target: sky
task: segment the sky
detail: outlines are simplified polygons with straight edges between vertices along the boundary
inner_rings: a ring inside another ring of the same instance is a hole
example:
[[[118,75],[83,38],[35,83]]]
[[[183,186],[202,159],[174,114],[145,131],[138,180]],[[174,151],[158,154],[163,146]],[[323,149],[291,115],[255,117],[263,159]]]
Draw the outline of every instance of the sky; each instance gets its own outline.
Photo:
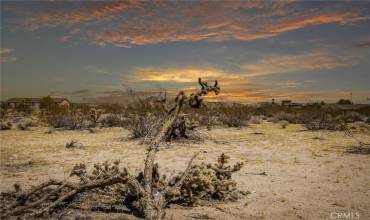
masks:
[[[134,97],[156,94],[163,89],[172,95],[181,90],[190,91],[196,89],[198,76],[210,81],[218,80],[221,90],[220,95],[208,97],[210,101],[240,102],[249,103],[288,99],[298,102],[333,101],[352,96],[354,101],[361,103],[369,103],[370,93],[370,1],[316,1],[273,0],[267,1],[95,1],[1,1],[1,89],[1,100],[15,97],[40,97],[48,95],[63,96],[75,102],[110,102],[124,103]]]

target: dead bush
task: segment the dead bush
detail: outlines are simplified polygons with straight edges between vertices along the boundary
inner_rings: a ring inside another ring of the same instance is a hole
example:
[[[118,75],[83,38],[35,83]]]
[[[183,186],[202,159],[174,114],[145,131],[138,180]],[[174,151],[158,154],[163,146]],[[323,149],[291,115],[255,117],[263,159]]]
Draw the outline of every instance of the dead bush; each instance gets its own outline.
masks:
[[[250,120],[249,121],[250,124],[260,124],[263,120],[263,116],[255,115],[256,116],[251,116]]]
[[[285,129],[289,124],[289,122],[285,120],[283,120],[278,123],[282,126],[281,127]]]
[[[103,114],[97,119],[96,123],[102,127],[120,127],[124,125],[123,120],[122,120],[120,115],[116,114],[112,114],[111,113],[107,114]]]
[[[147,113],[149,114],[143,114],[137,115],[133,117],[128,126],[128,128],[131,132],[132,138],[144,138],[144,137],[149,139],[153,138],[156,134],[159,128],[163,122],[163,118],[157,115],[151,114]]]
[[[50,127],[57,128],[62,128],[66,130],[73,130],[78,128],[78,122],[75,116],[71,115],[73,114],[68,115],[64,115],[60,114],[62,115],[53,115],[48,117],[48,123]]]
[[[220,113],[220,120],[223,124],[228,126],[229,127],[239,127],[248,126],[247,122],[250,118],[250,115],[249,108],[245,106],[236,104],[228,106],[224,105],[220,106],[218,110]]]
[[[19,130],[27,130],[30,128],[28,127],[35,126],[35,122],[28,118],[24,118],[20,120],[17,124],[18,125],[16,125]]]
[[[293,124],[298,123],[299,123],[300,119],[299,121],[299,115],[295,114],[297,113],[292,113],[281,111],[277,113],[275,113],[277,114],[272,117],[274,118],[273,120],[274,122],[278,122],[283,120]]]
[[[338,116],[337,119],[340,120],[345,121],[343,122],[349,123],[361,121],[365,122],[367,121],[367,117],[366,116],[354,111],[348,111],[350,112],[346,112],[343,114]]]
[[[193,165],[190,170],[188,175],[179,191],[172,195],[171,201],[177,203],[189,205],[195,205],[202,201],[210,201],[214,200],[225,201],[236,201],[240,196],[241,192],[236,189],[236,182],[232,178],[232,173],[239,171],[243,167],[243,163],[239,162],[232,166],[228,165],[229,157],[223,153],[219,157],[217,163],[213,164],[207,164]],[[169,182],[169,185],[174,185],[182,175],[179,175]]]
[[[67,142],[65,146],[67,149],[72,148],[80,148],[84,146],[82,144],[77,141],[79,140],[72,139],[71,141]]]
[[[329,114],[324,112],[319,112],[304,119],[304,126],[309,130],[343,130],[343,122],[340,121],[334,118]]]
[[[22,189],[20,185],[14,184],[14,191],[0,193],[0,200],[1,201],[0,210],[1,218],[18,217],[22,219],[35,219],[43,217],[50,218],[53,213],[57,216],[74,209],[97,211],[133,213],[140,217],[145,217],[143,210],[142,204],[136,190],[137,185],[131,183],[144,184],[144,173],[140,172],[137,176],[131,176],[126,169],[121,169],[119,166],[121,161],[107,162],[100,164],[95,164],[91,172],[88,172],[86,165],[82,163],[74,165],[69,177],[77,177],[78,181],[71,182],[65,181],[51,180],[27,190]],[[232,174],[238,171],[243,167],[243,163],[239,162],[234,165],[228,165],[229,157],[222,153],[215,164],[204,164],[189,166],[185,177],[183,172],[168,180],[166,176],[159,173],[158,164],[154,164],[152,174],[153,197],[160,199],[162,194],[168,203],[165,204],[177,204],[190,206],[217,201],[235,201],[249,192],[239,191],[236,186],[237,184],[232,178]]]
[[[239,128],[247,125],[247,122],[245,121],[240,120],[237,116],[228,116],[224,115],[220,117],[220,119],[223,124],[228,126],[229,127],[234,127]]]
[[[0,124],[0,130],[11,130],[12,126],[12,123],[8,121],[1,121]]]

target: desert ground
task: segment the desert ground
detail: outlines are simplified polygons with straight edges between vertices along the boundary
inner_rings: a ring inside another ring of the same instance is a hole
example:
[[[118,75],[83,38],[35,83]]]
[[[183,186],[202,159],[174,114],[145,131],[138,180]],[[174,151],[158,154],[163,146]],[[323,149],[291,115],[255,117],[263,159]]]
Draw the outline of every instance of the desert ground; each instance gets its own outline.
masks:
[[[205,138],[203,143],[187,142],[164,144],[157,155],[161,173],[170,176],[183,170],[193,153],[202,151],[193,163],[216,162],[218,156],[223,152],[230,156],[232,164],[241,161],[245,163],[243,169],[233,175],[238,184],[239,189],[251,192],[236,202],[217,203],[205,206],[185,207],[174,205],[167,209],[167,218],[172,219],[329,219],[338,217],[335,213],[351,213],[359,215],[359,219],[370,219],[370,158],[368,154],[347,153],[346,149],[356,144],[355,140],[339,131],[309,131],[300,125],[290,125],[284,130],[280,125],[264,121],[260,124],[253,124],[244,128],[234,128],[216,127],[210,130],[200,129]],[[95,163],[100,163],[106,160],[121,160],[120,166],[127,167],[129,171],[135,173],[143,169],[143,164],[147,147],[138,140],[129,139],[129,132],[123,128],[103,128],[94,133],[86,131],[56,131],[47,135],[48,127],[33,127],[27,131],[13,130],[1,131],[1,177],[1,191],[7,191],[12,189],[13,184],[18,183],[27,188],[52,178],[67,179],[72,168],[76,163],[84,162],[90,167]],[[118,214],[90,213],[97,219],[119,219]],[[84,145],[74,149],[65,149],[65,143],[73,139]],[[370,135],[358,134],[357,138],[370,143]],[[264,172],[267,175],[258,175]]]

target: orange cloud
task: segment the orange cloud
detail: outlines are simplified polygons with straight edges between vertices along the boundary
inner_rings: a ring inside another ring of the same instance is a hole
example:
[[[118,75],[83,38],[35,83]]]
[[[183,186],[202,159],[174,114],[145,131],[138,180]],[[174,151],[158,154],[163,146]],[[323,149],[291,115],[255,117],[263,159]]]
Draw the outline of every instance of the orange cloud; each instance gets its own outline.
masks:
[[[62,25],[72,25],[80,23],[87,23],[96,22],[104,20],[111,20],[114,16],[127,10],[131,7],[139,4],[139,2],[129,1],[119,1],[117,2],[107,2],[101,3],[85,4],[85,7],[65,10],[56,8],[55,10],[50,10],[43,12],[37,13],[25,19],[24,24],[25,29],[33,31],[38,29],[43,26],[50,27],[54,27]]]
[[[10,48],[0,48],[0,54],[3,54],[12,52],[16,49]]]
[[[306,26],[315,25],[334,23],[345,24],[349,24],[363,20],[367,20],[370,19],[370,16],[362,16],[355,13],[331,13],[333,14],[312,15],[294,18],[290,21],[284,21],[281,23],[271,27],[268,30],[273,33],[280,33],[298,29],[306,27]]]
[[[206,79],[217,79],[221,80],[225,83],[231,83],[234,81],[239,81],[244,79],[244,77],[239,75],[233,74],[228,73],[221,70],[210,68],[158,68],[149,67],[145,68],[137,68],[134,72],[134,76],[135,80],[142,81],[173,81],[179,83],[189,83],[196,82],[199,77]]]
[[[15,62],[17,61],[17,57],[11,56],[5,56],[2,54],[6,54],[11,53],[16,50],[13,48],[0,48],[0,63],[7,62]]]
[[[315,70],[332,69],[343,66],[353,65],[354,61],[349,57],[338,56],[330,55],[317,51],[307,53],[295,55],[278,55],[271,57],[265,58],[254,63],[242,65],[241,67],[245,72],[248,76],[252,77],[266,75],[283,73],[311,71]]]
[[[0,63],[5,62],[16,62],[17,61],[17,57],[13,57],[13,56],[6,57],[0,56]]]
[[[368,12],[364,9],[370,5],[365,2],[357,2],[349,4],[342,2],[331,4],[323,2],[312,4],[308,7],[306,3],[297,1],[234,1],[178,2],[174,3],[169,1],[119,1],[115,2],[83,2],[72,8],[55,7],[50,10],[24,15],[23,26],[29,30],[36,30],[42,27],[52,27],[61,26],[75,29],[77,25],[82,29],[81,25],[90,25],[82,35],[81,39],[100,46],[113,45],[120,47],[129,47],[135,45],[140,45],[182,41],[218,41],[233,40],[246,41],[258,39],[270,38],[286,32],[316,25],[329,24],[335,24],[346,25],[370,19]],[[67,34],[61,38],[61,42],[69,40],[74,34]],[[73,2],[67,6],[74,6]]]

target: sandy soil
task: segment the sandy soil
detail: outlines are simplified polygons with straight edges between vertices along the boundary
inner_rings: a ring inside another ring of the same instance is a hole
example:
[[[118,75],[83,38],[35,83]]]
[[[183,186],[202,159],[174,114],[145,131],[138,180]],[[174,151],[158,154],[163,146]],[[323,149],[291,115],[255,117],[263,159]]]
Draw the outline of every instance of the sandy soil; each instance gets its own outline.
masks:
[[[331,213],[348,213],[359,214],[359,219],[370,219],[370,155],[350,154],[345,152],[346,148],[356,144],[356,141],[340,132],[319,131],[319,132],[306,131],[299,125],[290,125],[284,130],[280,125],[265,122],[246,128],[239,129],[229,128],[215,128],[207,133],[208,137],[203,144],[189,143],[178,143],[163,147],[157,156],[162,174],[172,175],[184,169],[188,160],[195,151],[203,150],[202,154],[196,159],[195,163],[216,161],[218,155],[222,152],[226,153],[235,161],[245,161],[245,167],[234,176],[241,190],[247,190],[252,193],[237,202],[222,203],[209,206],[187,208],[173,205],[167,211],[167,216],[173,219],[328,219],[339,216]],[[126,166],[132,174],[142,169],[147,147],[136,140],[129,140],[129,131],[119,128],[102,129],[95,133],[84,131],[57,131],[52,134],[46,134],[47,128],[31,128],[31,131],[1,131],[1,154],[0,187],[1,191],[12,189],[13,183],[20,183],[26,188],[51,178],[67,179],[72,166],[78,162],[83,162],[90,166],[97,162],[120,159],[122,166]],[[85,146],[78,149],[65,149],[65,142],[76,139]],[[370,143],[370,136],[362,135],[357,137]],[[253,174],[266,171],[267,176]]]

